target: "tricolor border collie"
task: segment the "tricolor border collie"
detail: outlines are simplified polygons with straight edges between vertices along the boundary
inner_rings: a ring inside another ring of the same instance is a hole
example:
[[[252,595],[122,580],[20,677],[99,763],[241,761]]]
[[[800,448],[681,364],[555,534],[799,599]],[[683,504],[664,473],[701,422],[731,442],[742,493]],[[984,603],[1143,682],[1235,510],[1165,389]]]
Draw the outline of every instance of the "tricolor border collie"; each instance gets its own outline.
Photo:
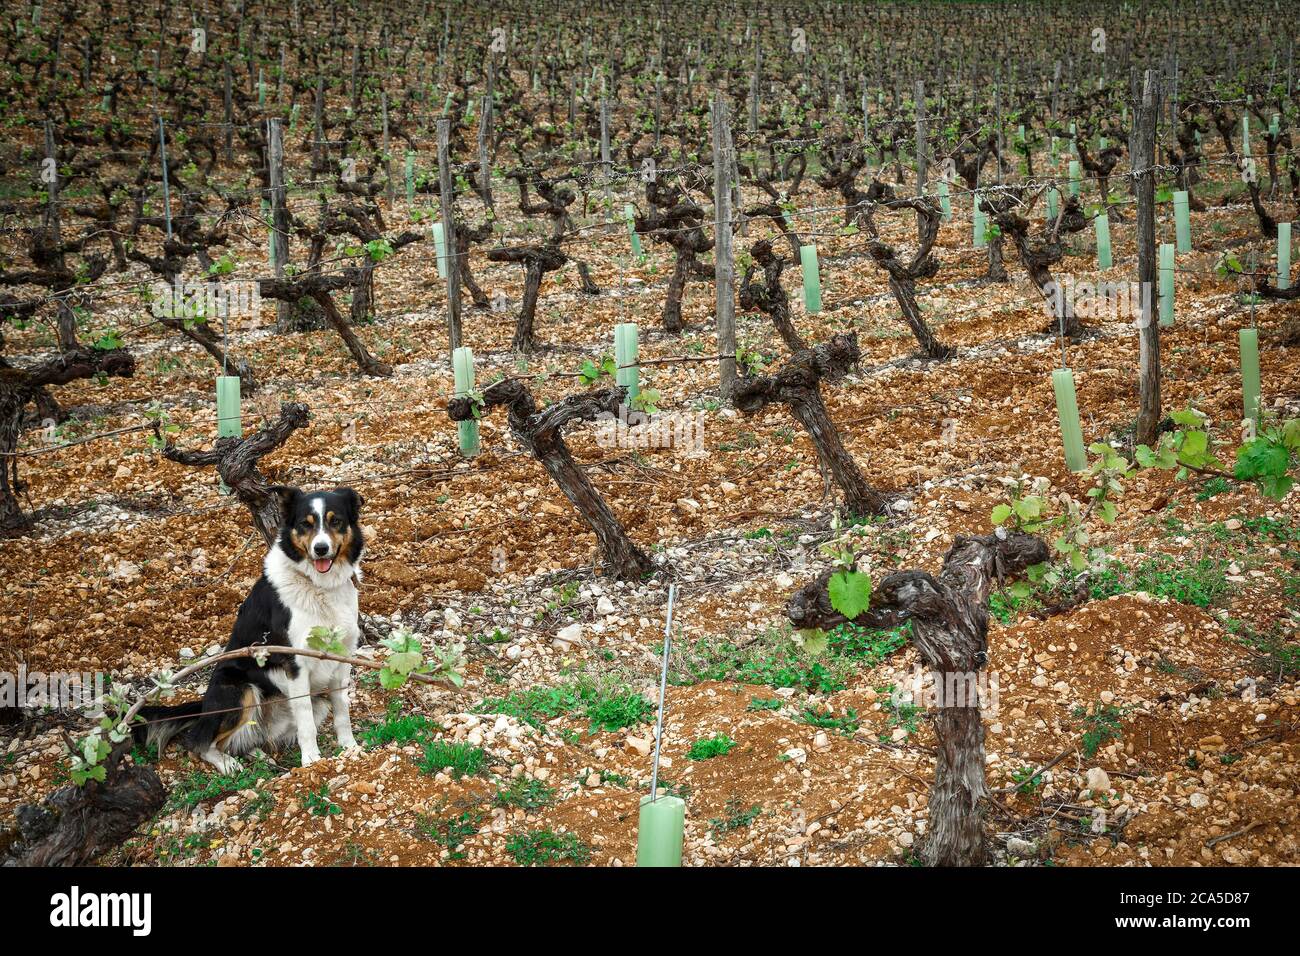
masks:
[[[140,712],[147,724],[134,730],[138,741],[156,744],[160,755],[176,735],[187,749],[228,775],[242,767],[236,756],[260,751],[263,746],[277,748],[296,739],[305,767],[321,757],[316,735],[327,710],[331,708],[338,743],[345,749],[355,748],[347,699],[352,665],[300,656],[272,654],[261,667],[252,657],[218,663],[202,700],[174,706],[145,707]],[[239,609],[226,651],[263,644],[307,648],[310,631],[317,626],[337,629],[348,656],[354,652],[359,635],[358,594],[363,538],[358,521],[363,499],[351,488],[305,493],[296,488],[277,486],[282,518],[279,538],[264,558],[263,573]]]

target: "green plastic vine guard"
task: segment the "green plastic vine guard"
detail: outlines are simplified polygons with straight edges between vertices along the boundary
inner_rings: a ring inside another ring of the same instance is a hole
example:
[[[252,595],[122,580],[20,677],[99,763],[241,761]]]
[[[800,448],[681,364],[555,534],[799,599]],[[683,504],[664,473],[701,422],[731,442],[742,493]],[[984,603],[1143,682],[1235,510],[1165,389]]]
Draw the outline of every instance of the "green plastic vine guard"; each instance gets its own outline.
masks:
[[[1086,459],[1079,416],[1074,378],[1071,370],[1067,368],[1053,369],[1052,379],[1067,467],[1073,472],[1080,472],[1086,468]]]
[[[223,375],[216,378],[217,416],[217,438],[238,437],[242,436],[242,428],[240,398],[240,380],[238,376]]]
[[[445,230],[443,222],[435,222],[432,226],[432,233],[435,245],[436,260],[439,277],[445,280],[448,276],[448,269]]]
[[[630,203],[625,204],[624,214],[628,229],[633,253],[638,262],[643,262],[645,258],[640,237],[635,228],[635,207]]]
[[[459,347],[452,352],[455,393],[457,397],[465,397],[474,390],[474,370],[472,350],[468,347]],[[477,454],[480,446],[479,424],[475,419],[458,422],[459,441],[461,454],[465,457],[471,457]]]
[[[295,133],[296,131],[300,109],[300,104],[294,104],[291,109],[290,122],[289,130],[291,134]]]
[[[265,105],[266,99],[266,85],[264,81],[262,68],[259,67],[258,74],[258,101],[259,105]]]
[[[1049,221],[1054,221],[1058,215],[1059,207],[1059,190],[1055,187],[1050,187],[1047,192],[1047,217]]]
[[[819,313],[821,309],[821,285],[816,245],[810,244],[801,247],[800,254],[803,278],[805,307],[809,314]]]
[[[1050,142],[1050,159],[1053,163],[1057,160],[1059,152],[1059,138],[1055,136],[1052,136]]]
[[[652,801],[650,795],[644,795],[640,801],[637,848],[637,867],[680,867],[684,828],[685,801],[678,797],[664,795]]]
[[[1079,198],[1081,194],[1081,168],[1079,160],[1071,160],[1069,163],[1069,187],[1070,193],[1074,198]]]
[[[1278,290],[1290,288],[1292,223],[1288,222],[1278,223],[1277,277],[1276,283]]]
[[[945,180],[940,180],[938,184],[938,192],[942,214],[942,221],[947,222],[951,221],[952,215],[950,195],[948,184]]]
[[[658,774],[666,698],[667,678],[671,647],[672,622],[676,588],[674,584],[669,586],[667,618],[664,637],[659,700],[656,717],[654,754],[650,793],[640,799],[639,808],[636,866],[641,867],[680,867],[683,843],[685,803],[680,797],[658,795]]]
[[[981,196],[977,191],[973,196],[973,243],[976,248],[981,248],[987,246],[987,218],[985,212],[980,208]]]
[[[1171,243],[1161,243],[1159,247],[1159,325],[1167,328],[1174,324],[1175,289],[1174,259],[1176,247]]]
[[[1249,115],[1247,114],[1242,116],[1242,153],[1244,157],[1252,157],[1252,153],[1250,139],[1250,132]]]
[[[408,205],[414,203],[414,152],[407,150],[405,157],[405,185]]]
[[[614,329],[616,373],[615,380],[617,384],[626,388],[628,400],[634,399],[640,392],[639,379],[639,367],[636,365],[639,353],[639,335],[637,323],[618,323]]]
[[[1258,425],[1260,414],[1260,395],[1261,383],[1258,344],[1258,333],[1256,328],[1242,328],[1239,333],[1240,362],[1242,381],[1243,418],[1251,418]]]
[[[1176,252],[1181,253],[1192,252],[1190,221],[1189,198],[1187,191],[1182,190],[1173,192],[1173,205],[1175,217],[1176,243]]]
[[[1108,215],[1103,212],[1094,219],[1096,235],[1098,267],[1102,269],[1108,269],[1113,265],[1110,229]]]

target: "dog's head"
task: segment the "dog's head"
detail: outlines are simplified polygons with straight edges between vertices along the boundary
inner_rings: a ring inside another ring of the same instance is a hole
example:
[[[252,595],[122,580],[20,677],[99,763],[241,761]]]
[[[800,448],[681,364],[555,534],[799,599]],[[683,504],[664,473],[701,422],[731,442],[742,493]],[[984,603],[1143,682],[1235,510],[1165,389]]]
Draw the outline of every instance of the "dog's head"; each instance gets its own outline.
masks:
[[[355,566],[359,561],[365,544],[358,520],[363,498],[351,488],[309,493],[292,487],[278,486],[274,490],[279,497],[282,519],[278,547],[294,563],[304,567],[308,574],[328,575],[338,565]]]

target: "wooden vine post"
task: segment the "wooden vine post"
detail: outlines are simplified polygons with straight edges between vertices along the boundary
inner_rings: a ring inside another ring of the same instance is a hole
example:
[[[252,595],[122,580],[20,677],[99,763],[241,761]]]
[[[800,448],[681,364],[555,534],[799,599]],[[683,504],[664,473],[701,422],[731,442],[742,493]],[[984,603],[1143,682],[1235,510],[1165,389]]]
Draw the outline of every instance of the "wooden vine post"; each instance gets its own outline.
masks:
[[[271,215],[273,266],[274,274],[277,279],[283,279],[288,261],[290,227],[288,211],[285,200],[283,135],[280,118],[271,118],[268,122],[268,155]],[[277,301],[277,328],[285,328],[289,320],[291,303],[282,299]]]
[[[731,165],[728,155],[728,110],[723,97],[719,94],[714,96],[712,129],[713,135],[715,229],[715,269],[716,313],[721,395],[724,401],[730,399],[736,384],[735,298],[733,285],[734,265],[732,246],[731,207],[732,193],[730,183]]]
[[[929,822],[921,856],[930,866],[980,866],[989,858],[980,805],[988,793],[985,774],[984,729],[980,707],[979,674],[988,663],[988,598],[996,584],[1024,573],[1027,568],[1050,558],[1049,546],[1033,535],[999,529],[991,535],[956,537],[937,576],[916,569],[888,574],[874,586],[867,609],[850,620],[833,607],[827,586],[834,571],[826,571],[794,594],[787,604],[787,616],[796,628],[829,628],[848,621],[867,628],[892,628],[911,621],[911,640],[932,672],[936,705],[933,724],[936,738],[935,777],[929,800]]]
[[[510,430],[522,446],[538,460],[595,533],[606,573],[625,580],[639,580],[655,569],[651,560],[630,538],[583,468],[576,461],[563,439],[562,429],[572,423],[618,415],[620,406],[627,404],[626,389],[617,386],[569,396],[540,410],[526,384],[521,379],[509,378],[493,384],[482,394],[483,411],[499,406],[507,407]],[[449,401],[447,408],[450,419],[457,422],[474,420],[475,404],[471,397],[457,397]]]
[[[1161,407],[1159,326],[1152,313],[1150,290],[1154,289],[1157,276],[1155,222],[1155,162],[1156,122],[1159,105],[1159,84],[1154,70],[1147,70],[1141,98],[1134,110],[1135,127],[1132,160],[1137,200],[1136,234],[1138,258],[1138,278],[1142,304],[1139,325],[1139,404],[1135,442],[1153,447],[1157,442]]]
[[[440,117],[436,127],[440,198],[442,221],[445,235],[450,238],[446,266],[448,302],[448,319],[449,347],[452,354],[461,344],[460,259],[454,238],[457,234],[455,225],[454,196],[448,148],[450,133],[450,120]]]

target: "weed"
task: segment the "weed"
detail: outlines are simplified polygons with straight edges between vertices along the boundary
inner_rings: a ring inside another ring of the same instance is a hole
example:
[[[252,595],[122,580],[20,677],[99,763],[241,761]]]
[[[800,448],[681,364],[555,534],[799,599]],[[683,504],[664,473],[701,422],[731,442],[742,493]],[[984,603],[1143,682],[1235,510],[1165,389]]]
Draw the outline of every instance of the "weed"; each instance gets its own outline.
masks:
[[[267,761],[259,760],[233,774],[206,773],[201,771],[194,771],[172,785],[165,809],[169,811],[181,808],[191,809],[202,802],[221,797],[242,790],[255,789],[260,781],[277,775],[277,770]]]
[[[1091,598],[1103,599],[1120,594],[1141,591],[1199,607],[1207,607],[1229,592],[1230,585],[1226,578],[1226,562],[1210,558],[1203,558],[1193,563],[1181,562],[1165,556],[1146,559],[1134,569],[1127,569],[1115,564],[1094,573],[1089,584]]]
[[[737,798],[728,799],[723,811],[724,816],[709,819],[709,828],[719,835],[723,835],[738,830],[750,827],[762,812],[760,805],[753,805],[745,810]]]
[[[423,742],[434,725],[426,716],[415,714],[401,714],[401,701],[394,700],[389,703],[385,718],[381,721],[371,723],[361,729],[358,734],[359,739],[370,748],[380,747],[390,743],[397,743],[401,745],[413,742]]]
[[[809,707],[802,712],[800,719],[803,723],[823,729],[832,729],[847,737],[851,737],[860,728],[860,722],[857,711],[852,708],[848,708],[843,717],[836,717],[830,709],[822,710]]]
[[[342,812],[342,808],[330,799],[330,789],[328,784],[322,784],[316,791],[308,791],[303,798],[303,805],[313,816],[326,816],[337,815]]]
[[[566,861],[578,865],[586,864],[590,858],[590,848],[573,833],[558,834],[550,830],[540,830],[513,837],[507,842],[506,849],[518,864],[524,866],[534,866]]]
[[[500,807],[515,807],[530,812],[549,805],[554,799],[554,789],[539,780],[517,777],[512,780],[506,788],[497,792],[493,799],[494,805]]]
[[[463,776],[473,776],[479,773],[486,762],[487,754],[483,749],[463,742],[450,742],[442,740],[426,740],[424,746],[424,755],[418,765],[419,772],[426,774],[434,774],[442,770],[449,770],[457,780]]]
[[[725,755],[735,746],[736,742],[724,734],[718,734],[713,737],[701,739],[694,742],[689,749],[686,755],[688,759],[699,761]]]
[[[438,818],[425,814],[419,814],[416,819],[416,830],[427,838],[442,844],[449,852],[449,860],[464,860],[465,854],[458,849],[469,839],[477,834],[484,818],[483,814],[470,811],[465,811],[458,815],[445,818]]]
[[[653,708],[644,697],[624,687],[598,684],[592,681],[581,681],[567,685],[533,688],[501,698],[487,698],[479,705],[478,712],[507,714],[540,729],[545,723],[558,717],[581,712],[591,721],[590,733],[595,733],[597,729],[614,731],[641,724],[653,714]]]
[[[1105,743],[1122,738],[1122,730],[1121,719],[1124,713],[1121,709],[1112,705],[1103,705],[1089,712],[1084,706],[1075,707],[1073,716],[1082,720],[1085,728],[1082,737],[1083,750],[1086,757],[1092,758]]]

